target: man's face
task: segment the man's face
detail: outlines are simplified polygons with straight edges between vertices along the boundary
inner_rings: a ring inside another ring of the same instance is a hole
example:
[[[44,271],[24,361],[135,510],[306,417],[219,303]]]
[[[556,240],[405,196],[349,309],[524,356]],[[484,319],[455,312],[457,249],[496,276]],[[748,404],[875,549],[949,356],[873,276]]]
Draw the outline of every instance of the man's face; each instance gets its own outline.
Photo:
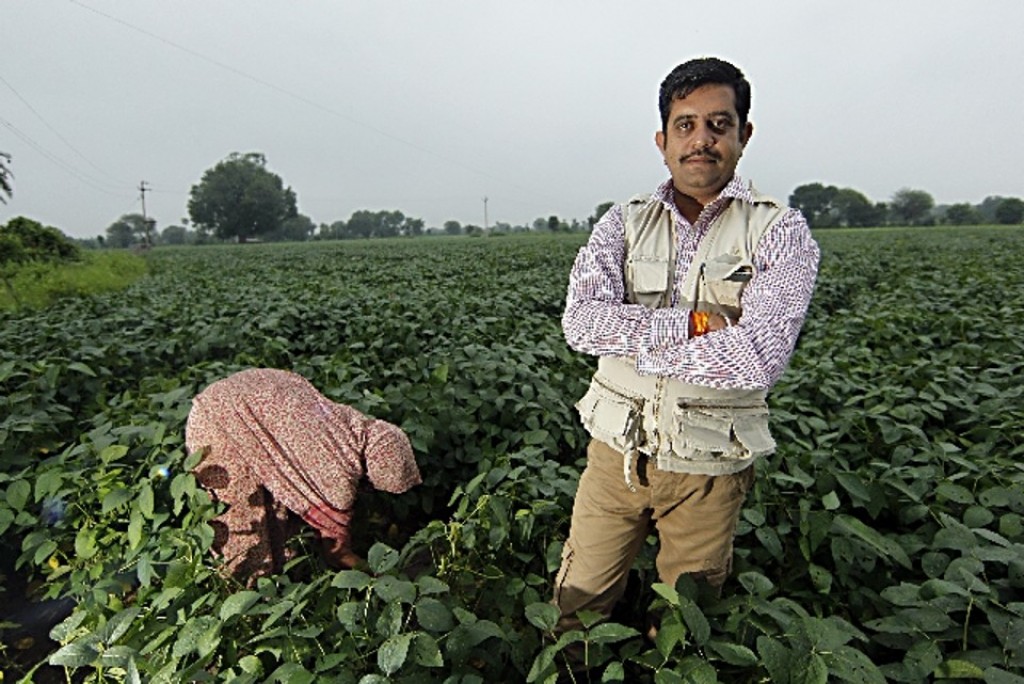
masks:
[[[744,148],[752,133],[752,125],[748,122],[741,127],[735,105],[735,94],[731,86],[720,84],[706,84],[695,89],[684,98],[675,99],[672,103],[667,123],[667,131],[657,131],[656,142],[670,171],[676,190],[692,197],[703,205],[711,201],[732,178]]]

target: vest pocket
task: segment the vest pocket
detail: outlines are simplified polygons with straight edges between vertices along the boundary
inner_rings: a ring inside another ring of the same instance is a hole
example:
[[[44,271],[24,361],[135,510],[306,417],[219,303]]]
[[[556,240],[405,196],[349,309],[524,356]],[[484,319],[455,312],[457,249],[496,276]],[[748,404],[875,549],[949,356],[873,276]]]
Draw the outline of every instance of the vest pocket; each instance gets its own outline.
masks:
[[[768,411],[766,407],[739,407],[681,404],[675,407],[673,414],[674,429],[673,450],[680,457],[696,460],[710,460],[724,458],[744,459],[769,454],[775,450],[776,443],[770,434],[768,426]]]
[[[707,290],[706,300],[723,307],[740,308],[740,300],[742,292],[746,285],[753,276],[754,271],[752,262],[742,260],[737,256],[725,254],[709,261],[704,264],[703,273],[704,284]]]
[[[587,392],[575,405],[583,425],[591,436],[610,445],[623,449],[635,436],[636,429],[641,418],[642,400],[632,398],[606,385],[595,378],[591,382]]]
[[[650,257],[631,257],[627,264],[627,280],[631,285],[634,292],[642,294],[662,293],[668,290],[670,286],[670,277],[669,260]]]

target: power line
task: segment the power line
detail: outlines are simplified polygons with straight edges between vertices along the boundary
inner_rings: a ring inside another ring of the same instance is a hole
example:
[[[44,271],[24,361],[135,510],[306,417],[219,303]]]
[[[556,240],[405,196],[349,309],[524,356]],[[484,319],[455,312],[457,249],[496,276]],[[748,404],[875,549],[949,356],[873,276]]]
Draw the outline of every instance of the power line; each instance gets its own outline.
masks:
[[[47,121],[38,110],[21,95],[13,86],[13,85],[0,74],[0,80],[45,126],[71,150],[94,169],[103,175],[121,185],[127,185],[111,175],[95,164],[80,151]]]
[[[552,198],[545,194],[499,177],[484,170],[447,157],[439,152],[393,134],[301,95],[192,49],[76,0],[67,0],[72,4],[131,30],[158,41],[198,59],[209,63],[245,79],[275,91],[309,106],[369,130],[381,136],[410,147],[444,162],[498,182],[507,187],[514,187],[534,195]]]
[[[65,161],[45,148],[4,118],[0,117],[0,123],[42,156],[52,163],[95,190],[115,196],[123,196],[125,192],[113,190],[104,186],[102,181],[92,178],[73,165]]]

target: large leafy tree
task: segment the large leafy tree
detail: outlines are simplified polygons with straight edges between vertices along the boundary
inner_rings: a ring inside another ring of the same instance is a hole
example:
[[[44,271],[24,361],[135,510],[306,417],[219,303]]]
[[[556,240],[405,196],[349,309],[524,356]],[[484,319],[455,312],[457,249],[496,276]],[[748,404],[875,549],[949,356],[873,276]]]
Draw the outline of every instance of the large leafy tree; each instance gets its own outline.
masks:
[[[150,228],[142,214],[132,213],[123,215],[106,229],[106,245],[115,248],[127,248],[137,244],[147,244],[149,240],[149,235]]]
[[[884,221],[885,209],[874,204],[864,195],[860,192],[851,188],[840,188],[835,194],[832,201],[832,208],[839,225],[851,227],[864,227],[881,225]]]
[[[945,216],[946,221],[952,225],[975,225],[982,222],[982,216],[978,210],[968,203],[957,203],[948,207]]]
[[[281,178],[267,169],[265,156],[260,153],[232,154],[204,173],[200,182],[192,187],[188,207],[191,222],[201,231],[209,231],[221,239],[236,239],[242,243],[251,238],[277,233],[286,220],[297,216],[296,197],[291,188],[286,188]]]
[[[833,203],[839,191],[835,186],[827,186],[816,182],[798,186],[789,197],[789,205],[800,210],[811,227],[825,227],[838,225],[838,221],[834,211]]]
[[[1024,219],[1024,200],[1015,197],[1011,197],[1003,200],[997,207],[995,211],[995,219],[999,224],[1010,225],[1021,224]]]
[[[935,205],[933,197],[925,191],[906,188],[902,188],[895,193],[890,204],[890,212],[894,220],[905,225],[925,225],[930,223],[932,210]]]

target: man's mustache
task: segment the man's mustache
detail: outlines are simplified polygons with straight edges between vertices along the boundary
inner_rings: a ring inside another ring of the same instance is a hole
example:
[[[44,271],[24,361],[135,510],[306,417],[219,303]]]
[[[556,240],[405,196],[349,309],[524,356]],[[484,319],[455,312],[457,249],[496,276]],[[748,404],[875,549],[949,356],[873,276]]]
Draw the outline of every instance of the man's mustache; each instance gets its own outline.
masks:
[[[679,157],[679,162],[682,163],[691,159],[698,158],[702,158],[717,161],[721,160],[721,156],[716,152],[709,150],[703,150]]]

